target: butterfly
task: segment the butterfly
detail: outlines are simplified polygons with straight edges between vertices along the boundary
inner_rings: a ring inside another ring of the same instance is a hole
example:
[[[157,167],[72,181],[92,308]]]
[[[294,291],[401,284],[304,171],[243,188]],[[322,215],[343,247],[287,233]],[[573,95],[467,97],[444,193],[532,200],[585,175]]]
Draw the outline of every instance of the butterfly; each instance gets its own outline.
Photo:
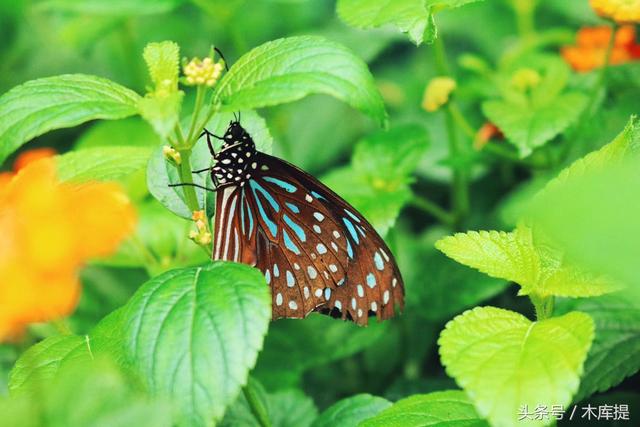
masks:
[[[251,136],[240,124],[240,116],[235,116],[222,137],[214,135],[207,130],[203,132],[214,161],[213,166],[194,173],[210,171],[216,194],[216,208],[212,259],[247,263],[261,270],[272,290],[272,316],[274,320],[280,318],[303,318],[314,311],[366,325],[370,316],[386,319],[394,316],[397,306],[402,310],[404,303],[404,287],[400,272],[391,251],[369,222],[342,198],[308,173],[281,159],[258,151]],[[210,137],[222,140],[222,148],[216,152]]]

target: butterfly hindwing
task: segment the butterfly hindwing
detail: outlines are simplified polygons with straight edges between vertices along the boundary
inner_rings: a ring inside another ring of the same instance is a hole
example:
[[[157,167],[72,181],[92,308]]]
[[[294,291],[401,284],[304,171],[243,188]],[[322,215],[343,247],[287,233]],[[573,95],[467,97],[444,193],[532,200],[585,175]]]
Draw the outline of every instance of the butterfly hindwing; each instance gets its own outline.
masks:
[[[257,164],[256,172],[241,185],[228,186],[218,190],[214,247],[214,258],[247,263],[258,267],[264,274],[272,289],[273,319],[281,317],[302,318],[314,310],[354,320],[359,324],[366,324],[370,314],[375,314],[382,319],[394,316],[396,305],[403,306],[403,286],[400,274],[387,246],[369,223],[349,204],[309,174],[280,159],[258,152],[255,157]]]

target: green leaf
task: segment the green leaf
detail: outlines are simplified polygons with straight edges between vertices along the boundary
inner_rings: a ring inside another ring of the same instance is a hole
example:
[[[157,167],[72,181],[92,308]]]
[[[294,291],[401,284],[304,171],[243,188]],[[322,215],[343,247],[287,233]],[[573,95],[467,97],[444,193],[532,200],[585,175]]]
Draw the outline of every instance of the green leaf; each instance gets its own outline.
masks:
[[[375,133],[357,143],[350,166],[334,170],[321,180],[349,202],[367,218],[383,237],[393,225],[401,209],[413,196],[409,186],[413,180],[412,176],[427,147],[427,139],[423,128],[412,125],[406,125],[382,132]]]
[[[309,427],[317,416],[318,411],[312,399],[308,397],[299,390],[286,390],[276,392],[269,397],[269,403],[273,427]]]
[[[234,401],[240,389],[246,382],[249,369],[253,367],[267,329],[271,314],[269,289],[260,271],[242,264],[215,262],[202,267],[175,270],[162,274],[143,285],[130,300],[123,314],[126,353],[153,395],[167,397],[174,402],[177,425],[207,426],[222,418],[225,408]]]
[[[431,43],[436,37],[436,29],[432,14],[444,9],[454,8],[479,0],[339,0],[337,6],[338,14],[343,21],[349,25],[360,28],[373,28],[388,24],[393,25],[402,32],[407,34],[410,40],[418,46],[424,41]]]
[[[143,55],[152,81],[155,87],[143,98],[139,100],[138,107],[143,118],[149,122],[157,133],[163,138],[167,137],[178,123],[180,111],[184,93],[178,90],[179,62],[179,47],[175,42],[165,41],[157,43],[150,43],[145,47]]]
[[[508,285],[507,281],[493,278],[455,262],[434,248],[434,240],[445,232],[438,230],[428,230],[424,235],[416,237],[414,232],[398,232],[394,233],[395,252],[405,284],[405,301],[407,310],[411,310],[424,319],[437,323],[447,320],[466,309],[474,306],[501,293]]]
[[[488,427],[487,423],[479,417],[465,393],[461,391],[451,390],[413,396],[400,400],[374,417],[361,423],[358,427],[425,427],[429,426],[446,427]]]
[[[143,57],[147,65],[150,77],[155,86],[155,91],[176,92],[178,87],[179,63],[179,47],[176,42],[168,41],[154,43],[150,43],[146,45],[143,53]]]
[[[568,405],[577,391],[585,360],[594,336],[594,322],[587,314],[576,312],[536,322],[532,322],[518,313],[493,307],[479,307],[461,314],[448,323],[442,332],[439,341],[441,360],[447,371],[468,394],[481,416],[487,418],[494,427],[547,424],[542,420],[518,420],[518,411],[525,405],[532,409],[539,405]]]
[[[71,74],[32,80],[12,89],[0,97],[0,163],[24,143],[53,129],[72,127],[94,119],[120,119],[137,113],[137,104],[140,97],[134,92],[109,80],[93,76],[78,74]]]
[[[271,325],[269,333],[265,341],[264,349],[260,354],[256,368],[253,374],[270,389],[280,389],[297,386],[303,373],[312,368],[321,365],[353,355],[372,345],[384,334],[388,327],[387,322],[373,324],[366,328],[360,328],[352,323],[338,322],[331,318],[317,314],[312,314],[303,321],[295,320],[279,320]]]
[[[561,313],[577,310],[589,314],[595,322],[595,338],[586,361],[580,387],[575,401],[579,401],[588,397],[597,392],[603,392],[619,384],[626,378],[640,371],[640,305],[637,300],[622,294],[613,294],[596,298],[569,300],[560,301],[557,306],[557,311]]]
[[[383,398],[366,394],[359,394],[339,401],[328,408],[313,422],[312,427],[348,427],[357,426],[362,421],[371,418],[391,406],[391,402]]]
[[[86,345],[84,338],[76,335],[58,335],[47,338],[31,347],[19,358],[10,374],[8,387],[12,396],[30,393],[46,384],[55,377],[63,361],[78,348]]]
[[[528,226],[520,225],[512,232],[487,231],[460,233],[446,237],[436,242],[436,248],[455,260],[489,275],[515,282],[521,286],[520,295],[534,294],[544,297],[553,295],[570,297],[597,296],[620,289],[621,285],[612,279],[583,270],[565,260],[560,252],[548,246],[543,242],[535,242],[532,231]]]
[[[320,93],[333,96],[364,112],[381,124],[386,124],[387,117],[382,98],[377,89],[373,78],[365,63],[345,47],[318,36],[298,36],[270,41],[254,49],[241,57],[224,76],[219,83],[214,102],[220,105],[223,111],[234,111],[259,108],[294,101],[313,93]]]
[[[93,125],[78,138],[74,145],[74,149],[78,150],[108,146],[110,147],[119,146],[155,147],[161,143],[160,138],[153,131],[149,124],[138,116],[133,117],[121,120],[97,122]]]
[[[92,181],[112,181],[127,177],[145,167],[152,151],[146,147],[97,147],[83,150],[73,151],[55,157],[57,166],[59,179],[63,181],[81,182]]]
[[[162,205],[175,214],[186,219],[191,219],[192,213],[185,202],[184,189],[178,187],[169,187],[169,183],[180,183],[178,170],[173,164],[166,160],[162,152],[162,147],[158,147],[152,154],[147,167],[147,184],[150,192]],[[241,111],[243,127],[251,134],[258,150],[271,154],[272,138],[267,127],[265,120],[253,111]],[[193,170],[198,170],[210,167],[214,161],[208,149],[205,135],[198,140],[192,150],[191,163]],[[214,134],[222,135],[233,117],[233,113],[218,113],[210,120],[205,127]],[[209,216],[213,215],[214,203],[213,193],[195,187],[195,189],[199,205],[204,208]],[[213,185],[210,174],[206,173],[192,175],[194,183],[213,189]]]
[[[522,105],[501,101],[486,101],[481,108],[490,121],[496,124],[509,140],[518,148],[519,154],[523,158],[531,154],[534,149],[543,145],[559,134],[576,121],[586,105],[587,97],[580,93],[574,92],[560,95],[549,105],[538,106]]]

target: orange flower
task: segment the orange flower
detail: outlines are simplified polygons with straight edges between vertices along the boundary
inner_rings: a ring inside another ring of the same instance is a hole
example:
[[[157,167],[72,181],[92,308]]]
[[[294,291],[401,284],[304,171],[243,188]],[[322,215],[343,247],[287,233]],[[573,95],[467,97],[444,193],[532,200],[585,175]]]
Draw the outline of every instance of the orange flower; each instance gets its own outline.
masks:
[[[566,46],[561,49],[561,53],[566,62],[570,64],[576,71],[584,72],[593,70],[604,65],[606,55],[606,51],[611,35],[612,28],[606,26],[598,27],[586,27],[579,30],[578,32],[575,46]],[[634,60],[640,58],[640,45],[636,43],[635,36],[635,30],[633,26],[623,26],[618,29],[615,35],[614,44],[610,58],[609,63],[614,65],[629,62]]]
[[[55,156],[58,153],[52,148],[45,147],[41,148],[37,148],[22,152],[20,155],[18,155],[13,165],[14,173],[25,167],[29,164],[41,159]]]
[[[28,323],[46,321],[67,315],[75,308],[80,292],[78,271],[88,258],[107,255],[116,249],[121,240],[134,230],[135,214],[127,198],[114,183],[89,183],[78,185],[57,182],[54,161],[50,159],[41,159],[20,170],[8,183],[0,188],[0,307],[0,341],[19,335]]]
[[[474,139],[473,146],[476,150],[480,150],[492,139],[503,139],[504,136],[501,130],[494,124],[490,122],[486,122],[478,130]]]
[[[619,23],[636,23],[640,22],[640,0],[590,0],[591,5],[598,15],[603,17],[612,19]]]

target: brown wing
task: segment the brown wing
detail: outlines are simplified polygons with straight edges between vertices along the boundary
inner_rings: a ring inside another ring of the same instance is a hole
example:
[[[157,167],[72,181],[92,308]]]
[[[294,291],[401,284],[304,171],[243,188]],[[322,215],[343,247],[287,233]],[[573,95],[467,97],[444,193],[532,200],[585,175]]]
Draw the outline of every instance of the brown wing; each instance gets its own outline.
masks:
[[[303,318],[313,310],[352,320],[361,325],[367,324],[369,316],[374,314],[381,319],[393,317],[396,305],[403,308],[404,292],[402,279],[392,254],[382,239],[364,217],[339,196],[310,175],[290,164],[274,157],[259,153],[259,173],[241,186],[226,187],[218,192],[214,248],[214,258],[244,262],[257,267],[263,272],[272,289],[273,317]]]

